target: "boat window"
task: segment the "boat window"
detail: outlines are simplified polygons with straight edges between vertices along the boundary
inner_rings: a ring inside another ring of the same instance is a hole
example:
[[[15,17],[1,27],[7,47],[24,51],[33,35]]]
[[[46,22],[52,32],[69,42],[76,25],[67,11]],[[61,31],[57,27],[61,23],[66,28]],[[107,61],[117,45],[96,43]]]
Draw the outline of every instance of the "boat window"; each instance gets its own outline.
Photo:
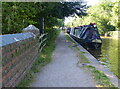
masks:
[[[78,29],[78,33],[77,36],[79,37],[81,30],[82,29]]]
[[[79,30],[81,29],[77,28],[75,30],[75,36],[78,36],[79,34]]]
[[[81,28],[80,30],[79,37],[82,32],[84,28]]]
[[[79,35],[80,38],[85,28],[84,26],[81,30],[80,34]]]
[[[75,28],[73,28],[74,30],[73,31],[73,35],[75,35]]]
[[[73,36],[74,31],[73,27],[70,32],[70,34],[72,34]]]
[[[87,30],[83,36],[83,40],[84,38],[85,40],[90,33],[90,29],[87,29]]]
[[[87,27],[85,27],[85,28],[81,34],[80,38],[81,36],[81,39],[84,35],[87,29]]]

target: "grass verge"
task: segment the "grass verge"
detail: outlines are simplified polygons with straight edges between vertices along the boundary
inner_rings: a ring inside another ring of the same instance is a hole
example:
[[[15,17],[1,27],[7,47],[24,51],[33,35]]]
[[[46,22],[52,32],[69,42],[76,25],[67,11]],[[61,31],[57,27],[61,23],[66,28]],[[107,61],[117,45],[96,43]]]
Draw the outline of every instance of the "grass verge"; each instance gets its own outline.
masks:
[[[79,52],[77,52],[77,57],[79,57],[79,59],[80,59],[78,63],[90,63],[86,57],[84,56],[85,55],[83,54],[87,52],[81,52],[79,48],[76,46],[74,46],[74,49]],[[69,40],[70,41],[75,45],[75,43],[66,33],[65,35],[68,41]]]
[[[96,81],[97,82],[97,86],[95,86],[99,88],[97,89],[107,89],[105,88],[110,89],[119,89],[116,87],[111,83],[109,78],[101,71],[97,70],[94,66],[88,65],[81,67],[84,68],[88,71],[90,72],[88,73],[91,73]],[[73,48],[78,52],[77,55],[79,58],[80,56],[80,59],[78,63],[78,64],[81,63],[90,63],[86,57],[85,58],[84,53],[87,53],[85,52],[81,52],[79,48],[76,46]],[[67,40],[72,41],[70,42],[75,43],[67,34],[66,36]]]
[[[109,89],[119,89],[113,85],[110,81],[110,80],[103,72],[98,70],[94,67],[90,65],[88,65],[83,67],[84,68],[85,68],[90,72],[91,72],[93,76],[97,83],[97,87],[104,87],[101,89],[109,87]]]
[[[79,63],[90,63],[86,57],[84,56],[84,52],[83,54],[81,51],[77,53],[77,57],[79,57],[80,61],[79,59]]]
[[[66,36],[67,40],[71,41],[72,43],[76,43],[66,34],[68,33],[65,33],[65,38]]]
[[[32,82],[34,78],[34,74],[38,72],[40,72],[41,68],[50,62],[52,58],[52,54],[55,49],[55,40],[59,34],[60,31],[58,30],[49,30],[45,31],[48,33],[47,39],[48,37],[47,44],[43,49],[42,51],[38,56],[38,57],[35,61],[33,65],[29,71],[28,71],[26,76],[24,78],[20,83],[18,86],[19,87],[28,87],[31,82]]]

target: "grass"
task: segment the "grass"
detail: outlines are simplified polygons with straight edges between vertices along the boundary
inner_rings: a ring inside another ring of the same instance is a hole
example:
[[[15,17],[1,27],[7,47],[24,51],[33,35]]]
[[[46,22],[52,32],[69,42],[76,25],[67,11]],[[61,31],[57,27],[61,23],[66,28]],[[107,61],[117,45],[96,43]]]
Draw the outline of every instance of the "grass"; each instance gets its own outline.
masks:
[[[33,81],[34,77],[34,74],[38,72],[40,72],[41,68],[47,64],[52,60],[52,54],[55,49],[55,40],[59,34],[60,31],[58,30],[53,30],[55,31],[50,30],[50,33],[48,30],[49,35],[48,33],[48,37],[49,37],[47,41],[47,45],[43,48],[42,52],[38,55],[38,57],[35,61],[33,65],[30,70],[28,70],[27,74],[24,78],[20,83],[18,86],[19,87],[25,87],[29,86],[29,84]]]
[[[71,41],[72,43],[76,43],[66,34],[68,33],[65,33],[65,38],[66,36],[67,40]]]
[[[77,57],[81,58],[80,59],[78,63],[90,63],[86,57],[85,58],[84,53],[87,53],[85,52],[81,52],[79,48],[77,46],[74,46],[74,48],[77,52],[78,50]],[[66,35],[67,40],[71,41],[74,45],[75,45],[75,43],[66,33],[65,37]]]
[[[96,81],[97,82],[97,86],[95,86],[99,88],[97,89],[107,89],[105,88],[112,89],[119,89],[117,88],[111,83],[109,78],[101,71],[97,70],[94,66],[88,65],[81,67],[84,68],[88,71],[90,72],[88,73],[91,73]],[[79,48],[76,46],[74,48],[77,52],[78,50],[77,56],[81,58],[80,59],[78,63],[76,64],[83,63],[90,63],[86,57],[85,58],[84,53],[87,53],[85,52],[81,52]],[[75,42],[71,39],[70,38],[67,34],[66,36],[67,40],[71,41],[73,43]]]
[[[79,63],[90,63],[88,60],[81,51],[77,53],[77,57],[79,57],[80,58]]]
[[[101,71],[98,70],[94,67],[90,65],[88,65],[83,67],[85,68],[90,72],[92,73],[94,78],[97,82],[98,86],[97,84],[97,87],[105,87],[103,88],[108,87],[110,88],[108,89],[119,89],[117,88],[111,83],[109,78]]]

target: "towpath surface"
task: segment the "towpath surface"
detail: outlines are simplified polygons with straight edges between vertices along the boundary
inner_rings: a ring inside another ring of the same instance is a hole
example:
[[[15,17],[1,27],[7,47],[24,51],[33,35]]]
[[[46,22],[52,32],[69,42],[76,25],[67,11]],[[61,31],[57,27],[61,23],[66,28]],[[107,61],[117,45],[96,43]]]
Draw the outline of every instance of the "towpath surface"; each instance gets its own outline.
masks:
[[[56,48],[53,54],[51,63],[47,64],[46,66],[42,68],[41,72],[37,73],[36,76],[35,80],[34,81],[30,86],[33,87],[94,87],[96,86],[95,82],[91,76],[81,68],[77,67],[77,63],[79,59],[78,58],[76,55],[76,52],[69,47],[69,46],[71,43],[67,41],[63,32],[62,31],[58,37],[57,36],[56,43]]]

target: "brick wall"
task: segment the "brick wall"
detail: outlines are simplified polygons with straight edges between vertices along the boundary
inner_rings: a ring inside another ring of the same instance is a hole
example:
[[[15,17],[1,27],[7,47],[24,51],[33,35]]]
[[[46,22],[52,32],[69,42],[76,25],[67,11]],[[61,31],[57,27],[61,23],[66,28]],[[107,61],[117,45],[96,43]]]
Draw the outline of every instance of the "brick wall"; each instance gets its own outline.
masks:
[[[25,75],[29,68],[30,68],[37,57],[38,53],[39,39],[38,39],[39,37],[38,30],[35,30],[33,31],[37,33],[35,34],[33,34],[29,32],[20,34],[13,34],[9,35],[8,39],[10,41],[9,39],[11,39],[15,37],[18,37],[14,40],[19,39],[21,39],[14,42],[9,43],[8,42],[5,46],[4,41],[9,42],[3,37],[5,39],[1,40],[3,41],[3,45],[1,46],[2,54],[2,71],[1,69],[2,75],[2,87],[13,87],[17,85]],[[8,35],[3,35],[6,36]],[[13,36],[10,35],[15,35]],[[27,33],[27,37],[26,35]]]

